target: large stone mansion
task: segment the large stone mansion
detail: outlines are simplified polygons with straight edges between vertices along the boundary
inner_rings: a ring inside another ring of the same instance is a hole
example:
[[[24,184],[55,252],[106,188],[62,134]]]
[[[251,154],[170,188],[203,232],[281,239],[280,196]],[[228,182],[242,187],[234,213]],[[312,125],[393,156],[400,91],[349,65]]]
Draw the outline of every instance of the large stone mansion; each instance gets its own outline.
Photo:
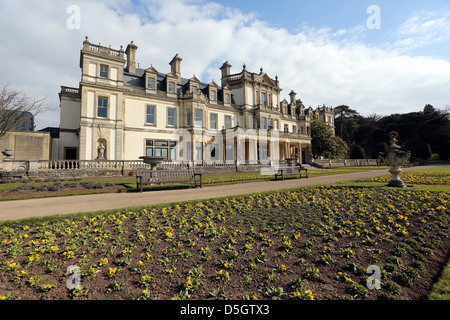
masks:
[[[281,90],[277,75],[274,80],[261,69],[259,73],[247,71],[245,64],[239,73],[231,74],[231,65],[226,61],[221,67],[221,83],[205,83],[195,77],[183,78],[181,72],[182,58],[176,54],[170,62],[170,73],[158,72],[153,66],[143,69],[136,67],[136,54],[138,47],[131,41],[124,52],[122,47],[118,50],[90,43],[87,36],[80,54],[81,80],[77,88],[61,86],[60,98],[60,125],[58,146],[54,148],[52,158],[88,160],[102,159],[113,160],[135,160],[144,155],[165,157],[169,160],[194,162],[213,161],[256,163],[269,159],[297,158],[301,163],[309,162],[311,145],[310,124],[313,117],[318,116],[334,129],[334,110],[328,107],[306,108],[293,90],[289,93],[290,101],[280,99]]]

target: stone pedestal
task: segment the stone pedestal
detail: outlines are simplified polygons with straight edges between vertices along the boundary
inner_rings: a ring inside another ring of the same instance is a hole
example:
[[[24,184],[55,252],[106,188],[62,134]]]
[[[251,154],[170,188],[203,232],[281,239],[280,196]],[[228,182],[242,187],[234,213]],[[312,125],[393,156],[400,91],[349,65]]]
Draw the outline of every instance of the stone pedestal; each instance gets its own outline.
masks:
[[[392,177],[393,178],[389,181],[388,186],[394,187],[398,187],[405,188],[406,186],[403,180],[401,180],[399,176],[402,171],[400,167],[394,167],[396,168],[392,168],[388,171],[391,173]]]
[[[11,172],[13,169],[13,160],[11,159],[3,159],[2,164],[2,172]]]

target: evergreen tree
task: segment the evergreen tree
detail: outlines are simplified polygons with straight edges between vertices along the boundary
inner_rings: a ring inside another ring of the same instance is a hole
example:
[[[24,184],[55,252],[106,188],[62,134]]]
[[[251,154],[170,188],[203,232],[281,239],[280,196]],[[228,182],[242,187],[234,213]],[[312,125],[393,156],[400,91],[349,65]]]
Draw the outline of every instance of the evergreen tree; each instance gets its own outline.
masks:
[[[355,145],[352,149],[351,153],[350,155],[351,159],[363,159],[365,158],[365,154],[364,150],[361,146],[357,145]]]
[[[322,120],[316,118],[311,121],[311,151],[314,159],[316,159],[321,156],[330,159],[340,158],[344,158],[348,152],[348,147],[346,143],[340,138],[335,136],[329,126]]]

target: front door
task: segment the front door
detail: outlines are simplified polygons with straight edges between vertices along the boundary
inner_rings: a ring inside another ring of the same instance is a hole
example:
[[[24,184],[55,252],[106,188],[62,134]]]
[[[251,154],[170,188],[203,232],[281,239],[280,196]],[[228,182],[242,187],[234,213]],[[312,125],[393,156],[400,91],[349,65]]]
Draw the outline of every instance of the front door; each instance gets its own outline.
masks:
[[[69,147],[65,147],[64,150],[64,159],[67,160],[77,160],[77,149],[79,148]]]

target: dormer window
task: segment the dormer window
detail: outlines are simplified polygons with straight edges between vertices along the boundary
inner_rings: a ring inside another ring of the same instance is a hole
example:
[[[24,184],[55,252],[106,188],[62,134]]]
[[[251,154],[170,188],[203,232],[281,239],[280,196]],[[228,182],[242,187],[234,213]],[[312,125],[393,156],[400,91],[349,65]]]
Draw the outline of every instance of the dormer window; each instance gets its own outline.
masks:
[[[230,94],[226,93],[224,96],[224,103],[228,103],[226,104],[230,103]]]
[[[169,81],[168,86],[168,92],[171,93],[175,93],[175,82],[171,81]]]
[[[100,65],[100,77],[104,78],[108,78],[109,70],[108,66],[106,65]]]
[[[192,86],[191,88],[191,92],[193,93],[197,91],[198,88],[196,86]]]
[[[210,92],[210,100],[215,101],[216,99],[216,91],[212,90]]]
[[[153,90],[155,90],[156,87],[155,78],[151,77],[148,77],[147,80],[147,88]]]

